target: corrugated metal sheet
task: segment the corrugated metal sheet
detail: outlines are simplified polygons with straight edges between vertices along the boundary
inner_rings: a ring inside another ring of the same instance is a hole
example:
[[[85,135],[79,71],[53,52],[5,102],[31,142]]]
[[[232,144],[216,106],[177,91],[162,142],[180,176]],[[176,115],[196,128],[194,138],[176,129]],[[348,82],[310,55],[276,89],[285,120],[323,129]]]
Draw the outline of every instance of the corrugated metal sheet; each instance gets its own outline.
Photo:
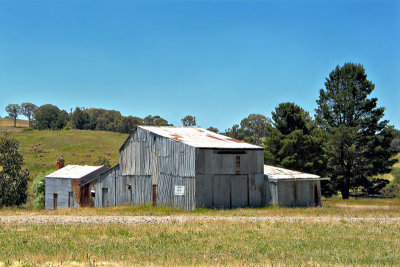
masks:
[[[84,177],[102,168],[104,168],[104,166],[100,166],[76,165],[68,165],[46,176],[48,178],[62,178],[75,179],[79,179]]]
[[[121,175],[131,175],[152,176],[154,185],[157,183],[157,177],[160,173],[177,176],[178,177],[195,177],[195,158],[196,148],[179,142],[174,141],[141,128],[138,128],[131,136],[120,150],[120,159]]]
[[[276,167],[268,165],[264,165],[264,175],[268,177],[269,180],[298,180],[296,179],[303,180],[325,180],[330,178],[321,178],[320,176],[312,174],[304,173],[297,171]]]
[[[160,127],[154,126],[138,126],[138,128],[141,128],[153,133],[197,148],[207,148],[230,149],[263,149],[262,147],[254,145],[219,134],[197,127],[183,127],[161,126]]]

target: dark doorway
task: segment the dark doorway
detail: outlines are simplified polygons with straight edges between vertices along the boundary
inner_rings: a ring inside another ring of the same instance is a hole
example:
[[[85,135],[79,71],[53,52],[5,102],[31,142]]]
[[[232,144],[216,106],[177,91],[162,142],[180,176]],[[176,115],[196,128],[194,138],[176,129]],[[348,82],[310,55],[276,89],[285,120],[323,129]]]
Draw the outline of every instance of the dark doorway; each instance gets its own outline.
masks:
[[[69,192],[68,203],[68,207],[73,207],[74,205],[74,203],[73,192]]]
[[[102,207],[106,207],[109,206],[108,197],[108,188],[102,188]]]
[[[153,185],[153,207],[156,207],[157,197],[157,185]]]
[[[314,187],[314,194],[315,206],[319,206],[320,202],[319,192],[317,184],[315,184]]]
[[[53,194],[53,209],[56,210],[57,209],[58,201],[58,195],[57,194]]]

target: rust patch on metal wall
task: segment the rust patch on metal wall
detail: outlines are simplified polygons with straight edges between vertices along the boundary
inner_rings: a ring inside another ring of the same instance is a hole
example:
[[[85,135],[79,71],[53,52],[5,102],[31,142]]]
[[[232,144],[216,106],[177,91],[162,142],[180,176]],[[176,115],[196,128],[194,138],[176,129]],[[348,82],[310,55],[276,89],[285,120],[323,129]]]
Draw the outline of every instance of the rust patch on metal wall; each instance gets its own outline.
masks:
[[[94,203],[93,199],[90,194],[90,184],[88,184],[82,187],[80,185],[80,180],[72,180],[71,182],[71,186],[74,198],[80,207],[93,207]]]

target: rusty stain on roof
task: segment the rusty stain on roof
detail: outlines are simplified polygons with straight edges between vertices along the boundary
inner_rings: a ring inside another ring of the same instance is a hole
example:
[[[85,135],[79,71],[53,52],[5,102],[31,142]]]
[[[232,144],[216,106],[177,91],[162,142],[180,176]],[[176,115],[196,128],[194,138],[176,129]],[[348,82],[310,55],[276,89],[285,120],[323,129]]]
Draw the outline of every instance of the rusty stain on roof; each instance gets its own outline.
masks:
[[[238,143],[244,143],[246,142],[242,140],[238,140],[233,138],[229,138],[226,140],[232,141]]]
[[[177,134],[173,133],[171,134],[172,138],[171,139],[178,141],[180,141],[181,143],[182,139],[182,136],[181,136]]]
[[[262,147],[246,143],[246,142],[234,139],[224,135],[215,133],[208,130],[197,127],[184,127],[162,126],[139,126],[137,127],[161,136],[195,147],[200,148],[207,148],[230,149],[253,149],[262,150]]]
[[[206,136],[212,138],[217,139],[215,140],[220,140],[224,141],[225,140],[218,137],[207,134]]]

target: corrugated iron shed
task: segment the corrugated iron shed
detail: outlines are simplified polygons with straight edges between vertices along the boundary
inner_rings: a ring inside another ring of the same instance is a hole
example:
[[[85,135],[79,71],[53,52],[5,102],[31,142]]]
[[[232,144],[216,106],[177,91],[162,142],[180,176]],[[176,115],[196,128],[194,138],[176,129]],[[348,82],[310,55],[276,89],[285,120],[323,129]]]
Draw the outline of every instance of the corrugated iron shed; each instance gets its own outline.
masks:
[[[249,149],[262,150],[263,148],[259,146],[254,145],[219,134],[197,127],[185,127],[163,126],[138,126],[138,127],[158,135],[198,148],[205,148],[228,149]]]
[[[264,165],[264,174],[269,178],[267,179],[276,180],[325,180],[330,178],[321,178],[320,176],[312,174],[305,173],[297,171],[281,168],[268,165]]]

